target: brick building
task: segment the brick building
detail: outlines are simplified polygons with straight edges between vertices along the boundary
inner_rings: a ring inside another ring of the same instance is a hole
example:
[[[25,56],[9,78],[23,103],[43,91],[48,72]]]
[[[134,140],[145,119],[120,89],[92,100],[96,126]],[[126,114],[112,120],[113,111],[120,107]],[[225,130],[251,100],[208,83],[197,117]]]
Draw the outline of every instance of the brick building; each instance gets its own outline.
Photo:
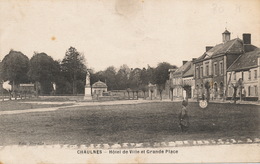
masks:
[[[259,76],[260,60],[260,49],[258,48],[253,51],[240,55],[238,59],[228,68],[227,72],[227,80],[228,78],[227,85],[228,85],[227,92],[227,96],[228,98],[232,98],[234,93],[234,89],[233,86],[235,86],[238,80],[241,79],[242,83],[241,90],[238,91],[236,96],[239,97],[242,91],[242,95],[241,95],[244,100],[260,100],[259,97],[259,86],[260,80]]]
[[[238,57],[242,54],[255,50],[257,48],[251,44],[251,34],[243,34],[243,40],[237,38],[230,40],[230,32],[226,30],[222,34],[223,42],[213,47],[210,46],[206,47],[206,52],[201,56],[193,62],[195,66],[195,71],[194,75],[195,81],[195,95],[198,99],[204,97],[208,99],[220,99],[225,98],[226,94],[227,86],[227,80],[226,76],[227,70]]]

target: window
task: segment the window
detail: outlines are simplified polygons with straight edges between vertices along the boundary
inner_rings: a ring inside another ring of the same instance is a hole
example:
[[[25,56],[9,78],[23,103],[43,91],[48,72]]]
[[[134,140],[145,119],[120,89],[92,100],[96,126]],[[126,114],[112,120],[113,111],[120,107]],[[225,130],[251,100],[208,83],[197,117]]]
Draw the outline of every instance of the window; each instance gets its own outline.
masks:
[[[248,80],[251,80],[251,71],[248,71]]]
[[[257,70],[254,70],[254,78],[257,79]]]
[[[201,66],[200,69],[200,77],[203,78],[203,66]]]
[[[216,77],[217,73],[217,63],[214,63],[214,74]]]
[[[199,69],[200,68],[196,67],[196,78],[199,78]]]
[[[250,86],[248,86],[248,96],[251,96],[250,91]]]
[[[206,65],[206,76],[210,75],[209,74],[209,65]]]
[[[236,72],[234,72],[234,80],[236,80]]]
[[[223,62],[221,60],[220,64],[219,68],[220,66],[219,71],[222,76],[223,74]]]

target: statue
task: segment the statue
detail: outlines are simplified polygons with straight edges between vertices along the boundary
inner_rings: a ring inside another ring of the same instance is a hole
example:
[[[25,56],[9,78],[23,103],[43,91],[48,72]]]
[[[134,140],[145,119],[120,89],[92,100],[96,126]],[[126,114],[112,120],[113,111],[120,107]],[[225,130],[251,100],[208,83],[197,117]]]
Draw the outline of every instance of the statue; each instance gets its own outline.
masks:
[[[90,81],[90,74],[87,70],[86,75],[86,80],[85,89],[85,93],[84,100],[92,100],[91,88]]]
[[[86,82],[85,86],[90,86],[90,74],[87,70],[86,75]]]

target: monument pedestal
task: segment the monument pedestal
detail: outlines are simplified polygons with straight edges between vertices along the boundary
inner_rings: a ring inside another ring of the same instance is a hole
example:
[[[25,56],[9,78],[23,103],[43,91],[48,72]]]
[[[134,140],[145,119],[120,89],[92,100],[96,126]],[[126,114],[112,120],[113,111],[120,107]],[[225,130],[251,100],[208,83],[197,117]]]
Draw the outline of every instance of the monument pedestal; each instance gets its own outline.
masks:
[[[90,86],[86,86],[85,89],[84,101],[85,100],[92,100],[91,91],[91,87]]]

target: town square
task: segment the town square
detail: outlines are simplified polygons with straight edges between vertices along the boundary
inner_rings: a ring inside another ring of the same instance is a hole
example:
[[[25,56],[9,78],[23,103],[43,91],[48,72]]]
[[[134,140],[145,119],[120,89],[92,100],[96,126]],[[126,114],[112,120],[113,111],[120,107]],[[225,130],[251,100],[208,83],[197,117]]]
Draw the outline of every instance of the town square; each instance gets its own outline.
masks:
[[[30,1],[0,1],[0,72],[0,163],[79,163],[166,163],[245,162],[259,162],[260,130],[260,21],[258,17],[260,3],[256,0],[245,2],[238,0],[222,2],[213,0],[196,2],[192,1],[119,0],[77,1]],[[24,157],[29,160],[20,160]]]

